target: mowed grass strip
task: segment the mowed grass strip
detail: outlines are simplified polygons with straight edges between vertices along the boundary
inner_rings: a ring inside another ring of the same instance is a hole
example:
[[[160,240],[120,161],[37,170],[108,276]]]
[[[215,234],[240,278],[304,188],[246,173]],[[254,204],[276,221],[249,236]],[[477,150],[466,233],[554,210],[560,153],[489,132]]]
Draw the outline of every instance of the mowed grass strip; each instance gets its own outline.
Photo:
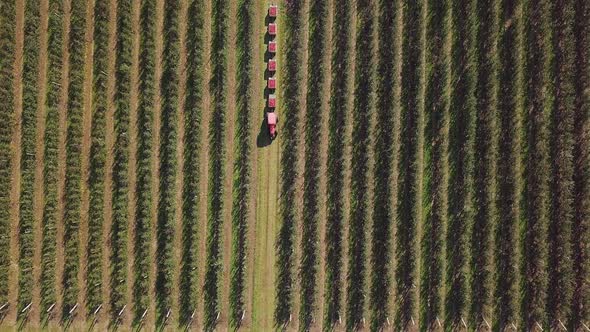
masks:
[[[446,194],[446,162],[447,126],[448,96],[445,89],[449,71],[446,50],[447,34],[449,30],[448,17],[450,1],[444,0],[433,0],[428,2],[428,12],[426,24],[426,37],[429,42],[426,47],[426,80],[425,85],[424,110],[423,180],[422,215],[423,221],[422,225],[420,283],[419,292],[420,303],[419,318],[419,326],[422,331],[431,330],[436,327],[438,317],[442,312],[441,299],[443,259],[442,259],[444,226],[447,218]]]
[[[452,32],[451,49],[451,55],[449,125],[449,146],[448,153],[449,173],[448,218],[446,231],[445,310],[444,324],[446,330],[458,329],[462,324],[462,318],[467,312],[467,266],[468,258],[467,233],[468,227],[473,221],[472,203],[473,191],[473,153],[475,110],[475,77],[473,71],[473,65],[469,56],[472,43],[471,32],[473,28],[470,14],[476,10],[474,1],[466,1],[453,0],[451,11],[451,28]]]
[[[229,3],[225,0],[213,0],[212,4],[211,70],[211,77],[209,83],[210,94],[212,104],[208,137],[209,141],[209,171],[207,216],[208,220],[207,241],[207,254],[204,289],[204,328],[209,331],[215,328],[220,307],[219,293],[222,263],[222,234],[224,218],[224,204],[223,199],[224,195],[225,143],[226,115],[227,111],[226,86],[228,81],[227,72],[227,58],[226,45],[227,41],[228,7]]]
[[[13,74],[15,57],[16,39],[15,28],[16,30],[16,4],[12,0],[1,5],[0,8],[0,53],[0,107],[3,111],[0,114],[0,303],[6,303],[8,299],[8,282],[10,263],[10,191],[12,183],[11,166],[11,161],[12,151],[11,144],[12,132],[15,121],[14,116],[14,98],[13,91],[14,79]]]
[[[156,294],[157,326],[161,326],[166,320],[168,311],[171,310],[172,302],[173,270],[174,266],[173,257],[173,241],[176,210],[176,194],[178,131],[178,112],[179,94],[178,87],[179,83],[178,68],[180,55],[179,26],[179,9],[180,5],[177,1],[165,0],[164,5],[162,71],[160,88],[161,100],[160,157],[160,194],[158,206],[157,257]]]
[[[374,147],[375,151],[374,156],[375,160],[373,186],[374,185],[372,238],[371,257],[371,281],[370,292],[371,330],[379,330],[385,328],[387,322],[390,303],[388,299],[391,288],[390,272],[391,266],[390,262],[392,225],[394,211],[391,201],[392,192],[391,181],[395,175],[393,171],[394,139],[394,121],[397,110],[394,109],[394,89],[400,83],[395,77],[395,67],[394,63],[396,56],[394,47],[396,11],[400,9],[393,1],[381,0],[378,3],[378,48],[376,91],[376,118]]]
[[[533,329],[539,324],[546,327],[547,280],[547,227],[549,215],[549,181],[550,174],[549,151],[549,121],[551,108],[553,104],[553,91],[549,87],[549,66],[553,61],[551,50],[549,25],[551,1],[525,1],[523,9],[524,23],[524,66],[523,70],[524,90],[524,115],[522,132],[524,148],[522,157],[524,161],[523,178],[523,188],[521,224],[521,238],[522,254],[520,266],[521,272],[520,326],[524,329]]]
[[[150,277],[150,271],[152,263],[151,243],[152,226],[153,222],[151,211],[153,202],[152,191],[152,178],[153,174],[152,163],[154,145],[153,140],[154,130],[154,116],[156,88],[156,75],[155,71],[156,61],[156,0],[142,0],[140,10],[140,33],[139,80],[138,84],[139,90],[137,116],[137,159],[136,170],[137,178],[135,191],[136,195],[134,254],[134,269],[133,300],[134,304],[133,325],[138,326],[145,311],[149,308],[151,300],[150,295],[150,284],[153,282]]]
[[[572,242],[573,260],[573,290],[572,308],[568,320],[568,328],[579,329],[590,314],[590,308],[586,305],[590,300],[590,287],[586,278],[590,272],[590,248],[586,240],[590,233],[590,88],[590,35],[590,5],[585,1],[577,0],[575,4],[575,23],[574,27],[576,64],[575,79],[577,83],[575,92],[574,159],[574,210]]]
[[[40,5],[38,1],[28,0],[25,4],[23,60],[22,78],[23,82],[22,95],[21,141],[20,145],[22,153],[20,162],[21,178],[21,186],[19,206],[19,264],[18,297],[17,314],[19,320],[23,319],[27,313],[22,310],[31,303],[34,282],[32,270],[33,264],[34,236],[34,190],[36,155],[35,151],[36,141],[39,80],[38,78],[39,66],[40,24]]]
[[[555,102],[551,105],[550,126],[550,144],[551,176],[550,189],[551,197],[548,232],[548,265],[547,320],[550,328],[557,329],[561,328],[561,323],[569,316],[573,291],[572,274],[573,270],[571,245],[572,233],[572,225],[574,214],[574,173],[573,144],[575,94],[574,76],[575,70],[575,53],[573,27],[574,17],[574,0],[561,0],[554,3],[551,14],[552,41],[555,57],[549,70],[550,77],[549,81],[554,83]]]
[[[252,42],[253,23],[254,19],[252,1],[242,0],[238,2],[238,21],[236,43],[237,67],[237,86],[236,95],[237,99],[236,112],[235,140],[232,195],[232,241],[230,291],[230,323],[233,328],[239,328],[245,309],[246,300],[244,292],[246,287],[247,249],[248,220],[251,218],[249,209],[251,193],[252,174],[251,157],[251,136],[253,102],[251,92],[252,87],[251,78],[253,66],[252,61],[252,55],[253,51]]]
[[[62,282],[63,288],[62,317],[66,321],[71,318],[69,312],[77,304],[80,287],[78,283],[78,275],[80,267],[80,240],[79,228],[81,216],[81,183],[82,179],[81,160],[81,154],[83,130],[83,97],[85,50],[86,11],[86,1],[80,0],[71,0],[71,9],[69,39],[69,83],[66,119],[67,123],[66,144],[65,194],[64,219],[64,266]]]
[[[130,139],[129,135],[131,106],[130,102],[131,80],[132,44],[133,37],[132,20],[132,0],[117,0],[117,30],[115,70],[115,93],[114,100],[115,104],[114,123],[115,133],[114,154],[112,176],[112,214],[111,237],[111,255],[110,259],[111,269],[110,301],[111,317],[112,322],[120,319],[119,314],[126,302],[125,296],[127,287],[127,246],[129,194],[129,149]]]
[[[301,106],[300,100],[302,77],[300,66],[302,60],[303,6],[303,1],[288,1],[282,9],[284,17],[284,26],[282,30],[283,41],[280,45],[283,49],[278,50],[283,54],[281,58],[286,60],[282,67],[283,72],[282,77],[287,77],[279,91],[279,95],[281,115],[280,158],[279,188],[280,192],[279,201],[279,211],[280,227],[276,245],[277,257],[276,304],[274,315],[275,326],[282,326],[289,323],[293,309],[294,269],[294,237],[296,225],[296,186],[298,157],[299,143],[298,129],[300,120]]]
[[[40,304],[41,320],[46,321],[49,317],[47,311],[56,301],[57,296],[55,283],[56,275],[56,224],[58,220],[58,155],[59,133],[59,106],[63,88],[60,84],[62,79],[63,56],[62,52],[63,42],[63,18],[64,12],[62,0],[50,0],[49,3],[47,64],[48,68],[47,77],[46,104],[44,144],[44,164],[43,177],[44,203],[42,221],[41,265],[40,288]]]
[[[342,301],[343,257],[343,222],[345,214],[344,205],[344,180],[346,159],[344,154],[346,141],[346,126],[349,109],[347,96],[350,92],[349,80],[351,45],[349,39],[351,31],[351,23],[352,0],[344,0],[333,3],[334,17],[332,32],[331,85],[330,92],[328,130],[327,183],[327,197],[326,201],[327,209],[326,232],[326,267],[326,290],[324,296],[325,305],[324,320],[324,330],[328,331],[333,329],[343,315]]]
[[[352,142],[351,175],[350,217],[349,246],[349,257],[347,281],[347,296],[346,323],[347,329],[352,330],[358,328],[362,323],[365,303],[366,261],[366,227],[368,216],[368,180],[369,147],[371,142],[369,135],[370,122],[372,111],[372,100],[371,96],[373,85],[372,77],[373,63],[372,59],[374,46],[373,37],[373,0],[356,0],[356,7],[357,18],[354,97],[352,117]]]
[[[470,288],[473,293],[471,297],[470,326],[474,328],[485,325],[483,320],[490,317],[490,301],[492,293],[491,274],[491,231],[494,224],[495,210],[493,199],[495,192],[495,166],[496,162],[494,129],[496,113],[496,97],[494,92],[496,79],[495,62],[495,47],[497,32],[496,22],[497,18],[496,5],[492,3],[477,2],[474,14],[478,23],[473,26],[474,41],[473,45],[474,55],[475,98],[476,102],[475,130],[473,152],[473,194],[472,198],[473,214],[473,224],[470,237],[471,245],[470,269],[471,273]]]
[[[106,114],[109,97],[107,92],[108,70],[108,56],[109,15],[108,1],[96,1],[94,9],[94,38],[93,75],[92,116],[90,158],[90,166],[88,182],[89,190],[89,204],[87,260],[86,283],[86,311],[90,316],[103,301],[102,296],[102,277],[104,205],[106,162]]]
[[[498,74],[497,105],[497,165],[495,212],[496,217],[493,233],[494,251],[493,268],[496,272],[493,278],[493,295],[492,306],[493,326],[494,330],[502,330],[515,322],[517,315],[515,304],[518,297],[517,292],[517,280],[516,259],[517,247],[516,238],[519,215],[519,189],[520,179],[518,166],[521,150],[521,142],[518,135],[520,130],[521,108],[521,98],[519,94],[520,61],[519,46],[519,28],[521,21],[516,14],[518,2],[513,0],[500,0],[499,5],[499,29],[497,49]]]
[[[419,217],[418,212],[418,192],[420,171],[418,163],[419,155],[419,136],[421,113],[421,107],[419,98],[422,81],[422,53],[423,3],[418,1],[404,0],[402,4],[403,8],[401,83],[400,110],[400,147],[398,163],[398,204],[396,213],[395,258],[396,263],[395,276],[397,297],[394,324],[396,330],[405,330],[410,328],[415,307],[415,288],[416,252],[414,244]]]
[[[310,0],[308,21],[309,28],[308,49],[308,61],[305,126],[305,149],[303,183],[303,209],[300,270],[299,271],[301,287],[300,295],[299,325],[301,330],[310,330],[314,317],[316,302],[318,262],[319,261],[318,252],[320,200],[319,193],[321,150],[317,148],[317,143],[323,141],[321,126],[323,114],[322,102],[323,98],[324,73],[323,64],[325,45],[326,28],[325,19],[328,13],[328,2],[321,0]]]
[[[180,323],[184,325],[188,324],[194,311],[196,310],[199,292],[198,281],[198,231],[198,219],[199,215],[198,204],[200,197],[199,186],[201,180],[199,176],[199,161],[201,130],[203,79],[202,69],[203,65],[204,17],[204,5],[203,0],[193,0],[189,2],[187,14],[191,24],[187,24],[186,41],[187,60],[186,65],[186,92],[184,105],[185,127],[184,171],[183,205],[182,221],[183,226],[182,253],[180,284],[181,291],[180,298]]]

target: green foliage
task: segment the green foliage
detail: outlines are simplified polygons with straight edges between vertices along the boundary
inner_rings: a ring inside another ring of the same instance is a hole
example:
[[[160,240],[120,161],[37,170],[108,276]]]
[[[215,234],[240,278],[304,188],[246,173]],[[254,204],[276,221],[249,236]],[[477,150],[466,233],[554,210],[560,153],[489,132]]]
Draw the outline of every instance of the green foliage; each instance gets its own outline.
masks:
[[[420,297],[419,324],[420,330],[425,331],[433,329],[441,312],[442,260],[443,240],[442,242],[443,228],[447,217],[446,194],[445,158],[447,139],[447,119],[448,97],[444,88],[447,83],[448,71],[448,63],[446,59],[446,37],[448,29],[447,22],[450,1],[433,0],[428,3],[428,12],[426,26],[426,38],[432,42],[427,43],[425,64],[426,70],[425,95],[425,120],[423,154],[423,187],[422,206],[423,224],[421,244],[421,272],[419,293]]]
[[[225,90],[227,82],[227,57],[225,46],[227,39],[227,12],[228,2],[224,0],[214,0],[212,11],[211,77],[209,83],[210,94],[212,99],[212,112],[209,129],[209,173],[208,212],[207,259],[206,266],[204,291],[205,305],[205,330],[211,330],[215,328],[217,315],[219,311],[219,285],[222,262],[221,243],[224,218],[223,207],[225,168],[225,157],[226,97]]]
[[[180,286],[182,290],[180,300],[180,320],[182,324],[188,323],[197,305],[198,295],[197,269],[198,257],[197,247],[198,225],[198,204],[200,195],[199,188],[199,158],[200,148],[201,127],[202,78],[203,51],[204,27],[203,2],[199,0],[194,0],[190,2],[187,14],[191,21],[187,28],[186,40],[187,50],[187,61],[186,65],[187,75],[186,81],[187,91],[184,104],[185,130],[183,208],[183,249],[181,267]]]
[[[510,324],[516,317],[515,305],[517,285],[516,272],[516,227],[518,223],[519,183],[519,172],[516,166],[518,162],[520,151],[520,140],[518,136],[520,129],[520,97],[519,80],[515,78],[520,70],[520,62],[518,48],[518,28],[521,22],[515,16],[517,5],[517,0],[501,0],[499,8],[498,63],[497,116],[498,139],[497,144],[497,164],[495,225],[494,234],[494,268],[496,272],[494,278],[493,313],[494,330],[502,330]]]
[[[111,269],[111,293],[110,304],[112,322],[116,320],[120,311],[126,303],[127,275],[127,254],[129,190],[129,141],[131,76],[133,31],[132,24],[133,17],[131,0],[117,0],[117,32],[115,74],[115,109],[114,120],[115,132],[112,192],[111,255],[110,259]]]
[[[411,322],[415,306],[414,285],[416,262],[414,241],[418,219],[418,194],[420,167],[417,162],[420,153],[419,148],[419,137],[421,110],[419,99],[422,71],[422,46],[423,13],[423,3],[411,0],[403,0],[403,17],[401,73],[400,146],[398,162],[398,204],[396,214],[396,236],[395,259],[397,263],[395,273],[397,301],[394,324],[396,330],[406,330]]]
[[[548,130],[549,118],[554,101],[553,92],[549,88],[549,66],[553,61],[548,30],[550,1],[533,2],[526,1],[524,7],[524,50],[525,54],[523,71],[524,77],[524,98],[523,141],[524,145],[523,154],[523,188],[521,226],[522,261],[521,266],[521,325],[523,329],[530,329],[539,324],[545,325],[546,319],[547,267],[547,226],[549,214],[549,184],[548,180],[550,175]]]
[[[345,135],[346,120],[349,109],[347,98],[349,91],[348,79],[349,75],[351,46],[349,42],[351,14],[351,0],[334,1],[334,18],[332,34],[333,45],[331,73],[330,106],[328,127],[327,190],[326,251],[326,282],[324,324],[325,330],[331,330],[341,317],[342,269],[342,245],[344,210],[344,198],[343,194],[344,186],[345,164],[344,148],[346,140]]]
[[[473,175],[473,226],[471,232],[471,247],[470,268],[471,272],[470,287],[472,291],[469,318],[470,327],[475,328],[484,324],[483,319],[489,316],[489,309],[491,290],[491,261],[490,257],[491,231],[495,217],[493,200],[495,188],[494,184],[496,161],[494,126],[496,113],[495,85],[496,81],[495,62],[495,40],[497,32],[496,24],[497,16],[494,4],[478,1],[475,10],[476,23],[473,28],[474,41],[473,45],[475,53],[474,59],[475,95],[476,100],[475,135],[472,155],[474,168]]]
[[[445,315],[444,322],[446,331],[452,331],[462,326],[461,318],[466,311],[466,302],[467,234],[467,226],[473,223],[472,199],[473,195],[473,166],[475,114],[475,78],[472,70],[473,65],[469,56],[472,39],[470,32],[473,28],[473,23],[470,14],[476,10],[474,1],[466,1],[453,0],[451,7],[451,27],[452,33],[451,46],[450,81],[451,85],[449,111],[449,147],[448,151],[449,165],[448,219],[446,231],[446,261]]]
[[[370,288],[371,330],[378,330],[383,329],[388,318],[389,296],[391,284],[390,278],[391,226],[393,219],[393,214],[391,180],[394,176],[393,169],[394,143],[394,121],[395,117],[394,104],[394,86],[399,84],[395,75],[394,59],[396,59],[394,44],[396,11],[400,9],[394,2],[386,0],[380,0],[378,7],[379,16],[378,35],[378,50],[377,69],[378,75],[376,83],[376,105],[375,148],[374,185],[372,241],[371,258],[371,284]]]
[[[232,240],[232,255],[230,289],[230,323],[235,329],[240,326],[242,314],[245,310],[244,290],[246,286],[246,260],[248,221],[250,217],[250,212],[248,207],[250,200],[251,168],[250,157],[251,153],[251,136],[252,98],[251,94],[252,54],[252,38],[253,8],[251,1],[243,0],[238,3],[238,26],[236,42],[236,49],[238,65],[237,70],[237,89],[236,94],[237,98],[236,113],[237,111],[235,134],[235,154],[233,183],[232,222],[233,235]]]
[[[94,40],[93,73],[93,109],[91,133],[90,162],[90,168],[88,182],[89,189],[88,234],[86,284],[86,306],[88,315],[92,314],[103,301],[102,297],[103,241],[104,206],[104,188],[106,157],[106,114],[109,97],[107,92],[108,66],[109,5],[108,1],[96,1],[94,9]]]
[[[12,176],[11,157],[12,153],[11,142],[14,120],[13,69],[15,58],[16,36],[15,32],[16,20],[16,13],[15,2],[10,1],[0,4],[0,108],[3,110],[0,113],[0,303],[6,303],[8,296],[8,280],[10,264],[10,196],[10,190],[12,182]]]
[[[66,161],[64,229],[64,250],[63,291],[62,316],[66,321],[69,317],[69,311],[77,303],[79,290],[78,278],[80,259],[79,248],[80,244],[79,233],[79,226],[81,215],[81,154],[83,130],[83,108],[85,45],[86,7],[86,1],[80,0],[72,0],[69,39],[69,80],[67,112]]]
[[[575,92],[574,117],[575,121],[574,130],[574,215],[572,228],[573,278],[573,296],[568,326],[571,330],[579,329],[582,322],[590,316],[590,307],[586,304],[590,303],[590,286],[587,280],[590,270],[590,247],[587,240],[590,236],[590,92],[588,88],[590,82],[590,5],[586,1],[577,0],[575,4],[574,32],[575,40],[575,62],[577,67],[575,74],[576,87]]]
[[[62,57],[63,35],[63,5],[62,0],[50,0],[49,4],[48,27],[48,45],[46,105],[44,148],[44,204],[42,222],[41,274],[40,279],[41,319],[46,321],[48,308],[56,302],[55,280],[56,276],[56,225],[58,218],[57,208],[58,204],[58,155],[59,133],[59,108],[62,91],[62,69],[63,61]]]
[[[177,156],[178,134],[178,101],[179,97],[178,86],[179,82],[178,69],[180,55],[179,26],[178,18],[180,4],[173,0],[166,0],[164,6],[164,28],[163,35],[164,39],[162,59],[161,94],[160,160],[160,194],[158,210],[157,263],[156,291],[157,293],[156,306],[158,326],[163,323],[167,313],[172,304],[171,294],[173,281],[173,240],[175,223],[176,201]]]
[[[351,192],[349,230],[349,259],[347,281],[347,303],[346,326],[348,330],[356,329],[362,323],[364,308],[366,268],[365,263],[365,256],[366,228],[368,209],[368,146],[370,146],[369,125],[372,112],[372,102],[371,97],[373,66],[372,62],[373,38],[367,38],[373,34],[372,0],[356,0],[356,8],[358,25],[356,42],[354,104],[352,116],[353,120],[352,139],[355,143],[352,147],[351,174]]]
[[[317,273],[318,265],[318,227],[320,207],[320,199],[318,191],[318,187],[320,180],[320,149],[317,149],[317,141],[323,141],[321,127],[323,110],[322,106],[324,78],[324,55],[326,30],[324,21],[327,16],[328,4],[321,0],[312,0],[310,4],[308,21],[309,25],[307,86],[305,128],[305,162],[303,178],[303,208],[300,277],[301,291],[300,295],[299,330],[306,331],[311,328],[315,306]]]
[[[152,221],[151,207],[153,202],[152,195],[152,156],[153,143],[155,96],[156,92],[155,83],[156,79],[155,74],[156,54],[155,50],[156,28],[156,19],[154,14],[156,9],[156,0],[142,0],[140,12],[140,42],[139,71],[139,87],[137,124],[138,129],[137,136],[137,155],[136,174],[137,178],[135,191],[136,197],[134,255],[134,268],[135,276],[133,288],[134,308],[134,325],[138,324],[143,314],[149,307],[151,300],[149,291],[151,283],[150,272],[152,261],[151,247]]]
[[[553,33],[552,40],[555,57],[549,71],[551,85],[556,98],[551,106],[550,133],[551,178],[550,187],[551,197],[548,232],[548,258],[547,323],[552,328],[560,328],[560,322],[570,315],[573,286],[572,279],[572,254],[571,250],[572,222],[574,214],[573,208],[574,170],[573,149],[574,109],[575,101],[574,68],[575,54],[573,29],[574,15],[574,1],[566,0],[555,1],[552,10],[552,23]]]
[[[284,10],[284,28],[282,32],[282,59],[287,59],[282,68],[282,77],[288,78],[282,84],[279,98],[282,102],[279,109],[282,110],[282,122],[279,186],[280,190],[279,205],[279,217],[281,224],[276,245],[277,257],[276,305],[274,315],[275,326],[283,326],[289,322],[292,309],[292,301],[294,284],[293,280],[294,252],[294,235],[296,224],[296,207],[293,203],[296,199],[296,189],[297,169],[293,166],[298,164],[299,139],[298,130],[301,108],[300,102],[302,74],[300,68],[300,64],[302,57],[302,34],[303,22],[302,1],[288,1]]]
[[[19,214],[19,283],[18,304],[17,308],[19,319],[23,318],[22,310],[32,302],[32,290],[34,282],[32,270],[33,265],[34,231],[34,198],[36,151],[36,131],[38,100],[39,47],[40,35],[40,3],[35,0],[26,1],[24,29],[23,64],[22,79],[23,77],[22,98],[23,106],[21,124],[21,184]]]
[[[326,245],[326,283],[324,329],[331,330],[341,317],[342,287],[342,224],[344,217],[344,175],[345,165],[344,148],[346,140],[345,135],[346,118],[349,110],[347,96],[349,92],[348,79],[350,66],[349,57],[352,49],[349,41],[351,14],[351,0],[334,2],[334,21],[332,31],[332,64],[331,68],[332,80],[330,91],[330,109],[328,125],[328,162],[327,196]]]

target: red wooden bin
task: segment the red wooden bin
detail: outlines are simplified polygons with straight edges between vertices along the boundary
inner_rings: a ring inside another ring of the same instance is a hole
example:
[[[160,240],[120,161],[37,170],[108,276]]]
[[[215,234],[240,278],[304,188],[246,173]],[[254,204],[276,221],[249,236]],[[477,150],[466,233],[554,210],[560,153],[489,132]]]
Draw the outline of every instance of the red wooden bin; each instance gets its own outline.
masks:
[[[267,88],[270,89],[276,89],[277,84],[276,82],[276,78],[274,77],[270,77],[268,80],[267,84]]]

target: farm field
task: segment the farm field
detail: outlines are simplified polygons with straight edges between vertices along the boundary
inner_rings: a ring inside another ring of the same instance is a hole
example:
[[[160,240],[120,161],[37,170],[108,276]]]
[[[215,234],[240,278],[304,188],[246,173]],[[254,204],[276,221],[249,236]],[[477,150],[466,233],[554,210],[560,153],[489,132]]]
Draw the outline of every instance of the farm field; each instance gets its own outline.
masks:
[[[0,330],[145,331],[163,330],[228,331],[590,331],[590,1],[581,0],[1,0],[0,5]],[[276,138],[270,136],[271,111],[277,115]],[[273,18],[268,7],[277,4],[278,16]],[[270,24],[276,24],[276,36],[268,31]],[[276,59],[276,71],[267,64]]]

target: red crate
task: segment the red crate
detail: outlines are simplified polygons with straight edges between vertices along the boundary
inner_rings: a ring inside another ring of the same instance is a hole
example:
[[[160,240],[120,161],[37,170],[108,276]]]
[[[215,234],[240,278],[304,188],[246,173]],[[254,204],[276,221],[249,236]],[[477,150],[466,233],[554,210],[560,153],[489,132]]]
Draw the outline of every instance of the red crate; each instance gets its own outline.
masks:
[[[271,108],[275,108],[276,106],[276,96],[274,95],[269,95],[268,102],[268,107]]]
[[[267,67],[268,71],[272,72],[276,71],[277,66],[276,61],[277,60],[271,59],[268,62]]]
[[[276,18],[278,14],[278,6],[273,4],[274,5],[270,5],[268,12],[269,17],[274,18]]]
[[[275,41],[270,41],[268,44],[268,52],[273,53],[273,54],[277,52],[277,45]]]
[[[271,36],[276,36],[277,32],[277,27],[276,23],[270,23],[268,26],[268,34]]]
[[[277,84],[276,83],[276,78],[274,77],[270,77],[268,80],[268,81],[267,85],[268,89],[276,89]]]

